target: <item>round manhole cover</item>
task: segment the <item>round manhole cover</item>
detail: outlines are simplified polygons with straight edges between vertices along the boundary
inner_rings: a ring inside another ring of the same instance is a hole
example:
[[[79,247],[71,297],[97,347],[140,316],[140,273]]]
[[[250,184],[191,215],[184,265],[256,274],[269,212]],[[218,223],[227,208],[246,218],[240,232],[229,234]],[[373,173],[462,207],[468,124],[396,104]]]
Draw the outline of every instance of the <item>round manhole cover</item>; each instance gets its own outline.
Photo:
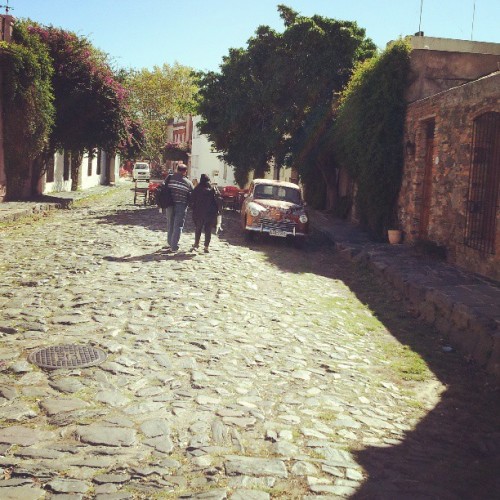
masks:
[[[35,351],[29,355],[29,361],[43,368],[52,369],[86,367],[97,365],[105,361],[107,356],[103,350],[86,345],[61,345],[50,347],[42,348]]]

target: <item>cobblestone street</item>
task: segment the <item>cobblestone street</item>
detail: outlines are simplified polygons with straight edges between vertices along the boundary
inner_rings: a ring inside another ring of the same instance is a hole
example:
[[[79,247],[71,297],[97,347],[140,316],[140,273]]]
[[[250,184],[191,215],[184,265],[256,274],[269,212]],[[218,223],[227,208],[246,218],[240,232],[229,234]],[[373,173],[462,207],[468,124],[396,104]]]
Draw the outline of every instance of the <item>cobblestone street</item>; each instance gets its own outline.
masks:
[[[172,255],[159,251],[166,242],[164,217],[155,208],[133,205],[130,183],[69,210],[60,210],[38,220],[0,229],[0,470],[0,499],[114,499],[189,498],[249,500],[345,498],[418,499],[500,498],[499,395],[486,384],[486,377],[454,352],[441,348],[439,334],[415,319],[393,292],[362,268],[345,262],[322,236],[314,235],[303,250],[280,239],[245,242],[236,212],[224,211],[222,233],[213,237],[210,254],[188,252],[194,239],[189,212],[179,254]],[[29,362],[28,355],[39,348],[64,344],[89,344],[106,352],[107,360],[94,367],[47,371]]]

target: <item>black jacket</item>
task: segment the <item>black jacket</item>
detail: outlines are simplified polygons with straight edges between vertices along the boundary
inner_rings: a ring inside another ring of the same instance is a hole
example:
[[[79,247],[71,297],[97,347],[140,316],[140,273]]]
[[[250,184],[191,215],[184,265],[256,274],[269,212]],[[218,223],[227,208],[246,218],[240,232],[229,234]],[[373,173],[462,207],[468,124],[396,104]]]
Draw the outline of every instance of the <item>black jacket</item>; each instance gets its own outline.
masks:
[[[209,223],[211,225],[215,226],[216,224],[217,215],[222,211],[222,199],[218,190],[210,185],[210,184],[203,186],[199,184],[194,189],[192,193],[191,200],[192,214],[194,223],[197,224]]]

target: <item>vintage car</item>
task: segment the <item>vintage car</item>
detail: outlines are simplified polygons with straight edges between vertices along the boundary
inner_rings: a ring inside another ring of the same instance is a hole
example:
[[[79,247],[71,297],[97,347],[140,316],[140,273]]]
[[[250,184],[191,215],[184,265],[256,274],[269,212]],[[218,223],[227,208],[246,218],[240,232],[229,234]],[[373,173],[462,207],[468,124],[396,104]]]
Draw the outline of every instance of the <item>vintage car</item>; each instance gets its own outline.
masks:
[[[242,226],[250,239],[255,233],[266,233],[271,236],[282,237],[294,237],[299,244],[303,242],[309,232],[309,222],[299,186],[293,183],[266,179],[254,179],[251,184],[242,204],[241,211]]]

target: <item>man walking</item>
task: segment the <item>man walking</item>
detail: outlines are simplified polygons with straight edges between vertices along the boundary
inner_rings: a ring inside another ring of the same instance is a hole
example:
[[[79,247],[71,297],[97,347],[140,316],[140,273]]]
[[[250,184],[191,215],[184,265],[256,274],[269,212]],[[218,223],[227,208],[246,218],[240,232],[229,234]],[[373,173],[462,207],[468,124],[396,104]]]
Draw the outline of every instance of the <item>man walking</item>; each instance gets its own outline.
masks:
[[[193,189],[193,184],[187,178],[187,166],[181,162],[177,167],[177,172],[173,174],[169,181],[168,186],[173,198],[173,213],[169,220],[168,237],[168,243],[172,252],[177,252],[179,248],[179,242],[185,222],[186,212],[190,196]]]

